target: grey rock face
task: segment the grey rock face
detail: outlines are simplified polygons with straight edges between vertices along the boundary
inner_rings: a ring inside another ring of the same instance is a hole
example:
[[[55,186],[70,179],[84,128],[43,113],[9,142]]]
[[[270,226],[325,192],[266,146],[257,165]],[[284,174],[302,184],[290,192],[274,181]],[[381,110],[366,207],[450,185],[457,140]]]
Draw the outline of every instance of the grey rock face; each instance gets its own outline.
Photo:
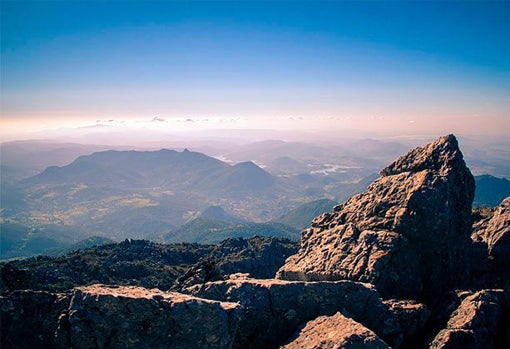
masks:
[[[2,348],[38,347],[53,348],[206,348],[231,348],[237,326],[239,304],[211,301],[177,293],[168,293],[131,286],[114,286],[94,285],[77,288],[68,294],[53,294],[45,292],[18,291],[7,297],[2,298],[2,325],[16,316],[16,328],[2,329]],[[43,333],[43,337],[30,335],[34,332]],[[39,327],[22,326],[27,323]],[[26,339],[20,346],[20,338]]]
[[[505,268],[510,262],[510,197],[508,197],[492,212],[492,216],[480,220],[478,224],[474,226],[474,229],[472,238],[476,241],[481,241],[487,245],[488,253],[495,262],[497,268],[500,269]]]
[[[239,302],[243,308],[243,314],[234,344],[234,348],[270,348],[278,346],[294,332],[298,326],[322,315],[333,315],[338,311],[370,329],[392,346],[397,347],[403,342],[405,333],[413,332],[409,325],[421,329],[428,318],[428,312],[424,306],[408,307],[407,319],[392,313],[390,305],[383,303],[377,292],[371,285],[348,281],[324,282],[296,282],[273,279],[259,280],[240,277],[225,281],[210,282],[203,285],[196,285],[185,290],[195,296],[222,301]]]
[[[471,276],[471,288],[479,289],[486,288],[504,288],[510,281],[510,197],[503,200],[498,207],[492,209],[486,208],[476,208],[473,213],[475,220],[471,237],[472,241],[472,245],[470,251],[472,263]]]
[[[282,347],[282,349],[299,349],[306,348],[327,349],[331,348],[354,349],[389,349],[391,348],[373,332],[362,325],[351,319],[343,316],[340,312],[332,316],[322,316],[312,321],[308,322],[304,328],[287,344]]]
[[[431,144],[414,149],[381,171],[381,177],[371,184],[366,192],[353,197],[345,203],[334,208],[333,212],[317,217],[310,228],[303,232],[300,249],[296,255],[290,257],[277,274],[277,278],[289,280],[340,280],[345,279],[373,283],[384,298],[408,298],[430,300],[461,283],[461,277],[467,270],[466,250],[470,243],[471,215],[471,206],[474,194],[474,179],[466,165],[454,135],[449,135],[438,139]]]

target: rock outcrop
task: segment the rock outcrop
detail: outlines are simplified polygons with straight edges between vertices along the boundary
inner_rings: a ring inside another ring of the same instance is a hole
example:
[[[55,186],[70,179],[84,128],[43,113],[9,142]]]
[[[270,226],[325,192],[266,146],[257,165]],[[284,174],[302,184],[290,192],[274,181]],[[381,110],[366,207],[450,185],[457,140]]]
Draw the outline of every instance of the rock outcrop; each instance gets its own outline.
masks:
[[[496,288],[503,288],[510,283],[510,197],[504,200],[497,208],[475,208],[473,211],[474,223],[471,237],[472,241],[472,245],[470,249],[470,257],[472,264],[469,287],[473,289]]]
[[[456,139],[453,135],[440,138],[428,145],[414,149],[381,171],[381,177],[371,184],[366,192],[354,196],[345,203],[335,207],[332,213],[320,216],[314,220],[311,227],[303,232],[300,249],[297,254],[289,258],[277,274],[278,278],[289,280],[352,280],[372,283],[385,298],[411,298],[431,302],[444,292],[460,285],[464,274],[468,271],[466,253],[470,241],[471,219],[471,206],[474,194],[474,179],[464,161]]]
[[[396,348],[406,339],[404,336],[413,334],[422,329],[429,316],[427,308],[421,304],[397,302],[392,305],[383,302],[376,290],[371,285],[349,281],[323,282],[310,282],[288,281],[273,279],[261,280],[246,278],[243,274],[226,281],[209,282],[203,285],[196,285],[185,290],[191,294],[198,297],[230,302],[240,302],[243,311],[233,348],[275,348],[289,337],[300,325],[323,315],[333,315],[340,312],[369,328],[391,345]],[[393,311],[398,307],[400,311]]]
[[[234,303],[211,301],[177,293],[168,293],[131,286],[120,287],[116,286],[93,285],[74,289],[70,294],[56,294],[39,291],[16,291],[5,297],[0,298],[2,342],[2,348],[96,348],[230,348],[237,328],[239,305]]]
[[[507,267],[510,263],[510,197],[508,197],[495,209],[490,219],[482,220],[481,224],[475,227],[474,235],[476,236],[487,245],[488,252],[494,261],[495,267],[499,269]]]
[[[430,346],[431,349],[465,349],[492,348],[498,331],[503,307],[503,290],[482,290],[465,298],[449,319],[446,329],[440,331],[433,341]]]
[[[283,346],[282,349],[325,348],[360,349],[389,349],[391,348],[373,332],[362,325],[351,319],[344,316],[339,312],[332,316],[322,316],[312,321],[308,322],[304,328],[293,338],[291,342]]]

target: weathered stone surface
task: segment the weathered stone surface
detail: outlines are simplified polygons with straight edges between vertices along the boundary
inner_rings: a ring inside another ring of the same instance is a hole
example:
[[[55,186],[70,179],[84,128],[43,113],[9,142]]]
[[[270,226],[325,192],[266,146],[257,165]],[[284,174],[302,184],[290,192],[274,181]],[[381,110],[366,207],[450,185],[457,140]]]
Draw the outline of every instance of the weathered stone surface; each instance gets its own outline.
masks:
[[[287,344],[282,347],[282,349],[301,349],[305,348],[324,349],[389,349],[390,347],[373,332],[362,325],[351,319],[344,316],[339,312],[332,316],[322,316],[307,323],[305,327]]]
[[[388,304],[383,303],[375,289],[371,285],[349,281],[323,282],[310,282],[288,281],[273,279],[259,280],[238,276],[226,281],[209,282],[203,285],[196,285],[185,290],[195,296],[222,301],[239,302],[243,307],[243,314],[234,344],[234,348],[269,348],[277,346],[289,337],[300,325],[323,315],[331,315],[340,312],[369,328],[391,345],[397,348],[405,339],[403,334],[408,333],[407,326],[402,317],[393,314]],[[423,316],[421,309],[417,309],[417,320],[411,325],[420,328],[424,325],[427,315]]]
[[[486,288],[500,288],[505,287],[505,284],[510,281],[510,197],[504,200],[497,208],[475,208],[473,214],[474,218],[473,229],[471,237],[472,241],[470,252],[472,262],[470,287],[477,289]]]
[[[477,225],[474,226],[472,238],[476,241],[483,241],[487,246],[489,255],[494,261],[495,267],[498,269],[507,269],[510,262],[510,197],[508,197],[495,209],[491,216],[480,220]]]
[[[497,332],[502,312],[503,290],[482,290],[471,295],[465,298],[449,319],[446,329],[441,330],[434,339],[429,347],[432,349],[455,349],[459,348],[468,349],[472,349],[493,348],[493,342]]]
[[[9,328],[2,327],[2,348],[38,347],[57,348],[231,348],[237,325],[239,309],[239,304],[206,300],[178,293],[168,293],[131,286],[120,287],[116,286],[93,285],[74,289],[70,294],[55,294],[30,291],[16,292],[2,299],[2,320],[14,319]],[[40,324],[42,328],[23,326],[27,322],[36,326]],[[43,337],[32,338],[32,333],[42,333]],[[42,340],[44,345],[39,345]]]
[[[497,207],[492,218],[490,220],[487,225],[486,232],[486,239],[489,249],[491,255],[495,256],[495,258],[504,257],[510,258],[508,253],[510,250],[510,197],[508,197]]]
[[[19,290],[5,296],[0,296],[0,347],[4,349],[11,348],[16,349],[27,348],[55,348],[54,338],[58,325],[60,315],[69,308],[70,298],[65,294],[56,294],[44,291],[31,291]]]
[[[310,228],[303,232],[300,249],[296,255],[290,257],[277,274],[278,278],[290,280],[336,280],[345,279],[373,283],[385,298],[407,298],[432,300],[445,291],[457,286],[467,270],[466,251],[470,243],[471,215],[471,205],[474,194],[474,179],[466,165],[454,135],[440,138],[428,145],[414,149],[381,171],[381,177],[371,184],[366,192],[353,197],[345,203],[335,207],[332,213],[317,217]]]

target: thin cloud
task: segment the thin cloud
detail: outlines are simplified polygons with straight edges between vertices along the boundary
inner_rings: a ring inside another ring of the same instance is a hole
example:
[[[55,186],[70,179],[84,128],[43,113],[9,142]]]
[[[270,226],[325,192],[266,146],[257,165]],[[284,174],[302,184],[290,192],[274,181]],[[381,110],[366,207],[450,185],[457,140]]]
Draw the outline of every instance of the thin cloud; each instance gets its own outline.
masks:
[[[102,120],[98,119],[96,121],[97,124],[122,124],[126,122],[124,120],[112,119],[106,119]]]

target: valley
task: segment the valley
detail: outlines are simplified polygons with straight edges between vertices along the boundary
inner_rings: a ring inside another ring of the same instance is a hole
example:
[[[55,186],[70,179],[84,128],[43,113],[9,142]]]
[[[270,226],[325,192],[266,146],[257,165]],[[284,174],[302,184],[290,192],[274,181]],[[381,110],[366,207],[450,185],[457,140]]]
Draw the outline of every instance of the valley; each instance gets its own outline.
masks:
[[[365,189],[376,176],[384,161],[406,145],[392,141],[357,140],[341,144],[317,144],[300,142],[264,141],[234,145],[226,142],[190,141],[191,145],[216,153],[222,152],[222,156],[211,156],[182,147],[175,147],[182,150],[127,150],[129,146],[107,146],[36,141],[3,143],[0,147],[2,152],[1,203],[0,221],[2,245],[0,258],[6,259],[41,254],[51,254],[96,237],[112,241],[121,241],[126,238],[145,239],[162,242],[185,242],[216,243],[228,237],[273,236],[299,240],[301,230],[307,227],[313,218]],[[476,192],[475,204],[493,206],[509,195],[508,180],[485,175],[477,178],[481,183]],[[209,215],[212,208],[220,210],[220,215]]]

